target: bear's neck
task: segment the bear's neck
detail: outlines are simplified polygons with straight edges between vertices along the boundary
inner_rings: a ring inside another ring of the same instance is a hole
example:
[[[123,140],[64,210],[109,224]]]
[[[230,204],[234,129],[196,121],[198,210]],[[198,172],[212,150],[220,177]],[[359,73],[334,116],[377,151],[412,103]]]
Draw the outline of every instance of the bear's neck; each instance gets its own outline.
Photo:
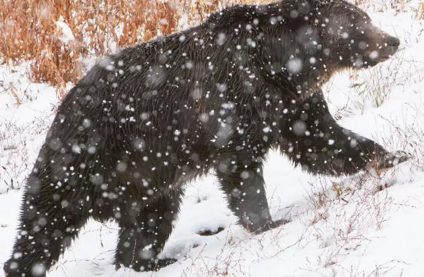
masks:
[[[270,75],[277,75],[277,78],[285,78],[292,83],[292,87],[296,89],[295,93],[300,99],[304,99],[319,90],[330,78],[332,74],[330,65],[323,62],[328,59],[318,45],[311,49],[309,46],[299,42],[293,34],[288,33],[270,38],[263,42],[260,56],[265,57],[262,62],[264,70]]]

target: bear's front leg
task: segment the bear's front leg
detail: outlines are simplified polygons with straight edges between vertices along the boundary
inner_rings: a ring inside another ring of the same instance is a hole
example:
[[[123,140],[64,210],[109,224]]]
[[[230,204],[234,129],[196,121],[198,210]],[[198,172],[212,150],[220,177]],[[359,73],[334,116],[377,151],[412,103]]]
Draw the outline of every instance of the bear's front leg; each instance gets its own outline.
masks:
[[[327,174],[332,175],[353,174],[370,166],[382,168],[388,168],[405,161],[409,158],[409,155],[403,152],[390,153],[377,143],[340,126],[331,115],[321,90],[301,103],[290,107],[289,112],[283,124],[282,136],[280,146],[283,153],[288,155],[296,164],[300,164],[306,170],[315,174]]]
[[[228,154],[228,153],[217,162],[216,171],[223,190],[227,196],[230,208],[238,218],[240,224],[250,232],[259,233],[272,229],[289,221],[283,220],[273,221],[271,217],[265,193],[262,164],[263,156],[252,151],[243,150]]]

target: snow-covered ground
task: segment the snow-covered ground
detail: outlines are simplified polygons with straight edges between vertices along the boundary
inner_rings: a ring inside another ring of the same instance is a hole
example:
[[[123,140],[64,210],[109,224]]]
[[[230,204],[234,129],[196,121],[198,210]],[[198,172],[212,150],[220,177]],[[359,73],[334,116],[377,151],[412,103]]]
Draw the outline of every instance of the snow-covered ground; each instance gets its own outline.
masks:
[[[333,114],[343,126],[373,139],[390,150],[402,150],[412,154],[412,159],[389,171],[363,173],[353,177],[335,178],[311,176],[292,166],[288,160],[275,152],[270,152],[265,168],[268,200],[275,218],[291,217],[290,223],[259,235],[249,234],[235,223],[236,219],[231,213],[213,175],[195,181],[188,185],[183,206],[174,231],[165,248],[163,255],[177,257],[179,262],[155,272],[138,273],[127,269],[115,271],[112,263],[117,239],[117,226],[112,222],[101,224],[90,220],[72,246],[51,270],[49,276],[272,276],[423,276],[424,266],[424,132],[424,21],[416,21],[414,12],[397,14],[392,11],[371,14],[376,24],[401,39],[401,49],[394,58],[370,70],[338,74],[326,87],[326,94]],[[27,77],[28,64],[17,67],[0,66],[0,267],[8,259],[16,233],[23,185],[42,144],[59,102],[55,90],[47,85],[31,83]],[[205,230],[217,230],[224,227],[222,232],[209,237],[197,234]]]

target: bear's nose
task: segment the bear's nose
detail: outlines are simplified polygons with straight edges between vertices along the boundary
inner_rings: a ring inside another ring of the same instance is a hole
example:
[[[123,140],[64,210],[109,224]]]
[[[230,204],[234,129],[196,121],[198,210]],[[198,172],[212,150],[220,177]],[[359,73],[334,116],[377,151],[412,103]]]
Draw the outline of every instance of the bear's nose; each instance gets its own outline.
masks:
[[[389,36],[386,41],[387,45],[389,46],[398,47],[400,45],[400,41],[399,39],[395,37]]]

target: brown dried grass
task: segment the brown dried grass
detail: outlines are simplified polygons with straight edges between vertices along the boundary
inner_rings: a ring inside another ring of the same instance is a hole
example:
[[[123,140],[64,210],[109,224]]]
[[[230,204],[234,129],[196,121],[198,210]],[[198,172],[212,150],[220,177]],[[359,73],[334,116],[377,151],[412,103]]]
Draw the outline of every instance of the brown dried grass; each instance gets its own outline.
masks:
[[[167,1],[147,0],[132,0],[128,1],[110,0],[0,0],[0,62],[10,65],[18,64],[24,61],[32,61],[31,72],[31,77],[34,82],[46,82],[55,86],[62,92],[67,82],[75,83],[80,77],[83,71],[82,59],[88,56],[103,56],[118,47],[123,47],[151,39],[160,34],[168,34],[177,30],[179,20],[182,16],[178,11],[188,11],[189,21],[199,21],[204,20],[205,16],[223,5],[253,1],[247,0],[214,0],[210,2],[203,0],[171,0]],[[66,43],[61,40],[63,33],[56,23],[60,19],[68,25],[74,35],[74,39]]]
[[[417,15],[418,19],[423,20],[424,18],[424,2],[421,2],[420,5],[420,7],[417,13]]]

